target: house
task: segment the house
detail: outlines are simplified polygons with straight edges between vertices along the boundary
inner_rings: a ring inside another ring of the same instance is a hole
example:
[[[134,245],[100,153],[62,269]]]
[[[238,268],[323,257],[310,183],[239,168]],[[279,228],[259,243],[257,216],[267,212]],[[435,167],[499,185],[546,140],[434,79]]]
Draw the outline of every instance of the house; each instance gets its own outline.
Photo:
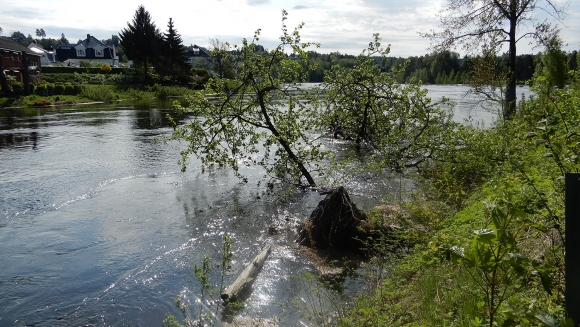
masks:
[[[51,65],[56,63],[56,54],[54,50],[55,49],[47,50],[43,48],[43,47],[35,43],[31,43],[28,47],[29,50],[33,52],[37,53],[42,56],[40,58],[42,67],[43,66],[51,66]]]
[[[28,90],[28,86],[31,81],[41,82],[41,55],[13,41],[8,38],[0,37],[0,82],[4,85],[7,81],[7,76],[14,76],[15,80],[25,84],[25,90]],[[25,72],[29,72],[29,74],[25,74]]]
[[[111,66],[117,66],[119,62],[115,47],[114,45],[106,45],[94,37],[87,33],[87,38],[74,45],[60,45],[56,50],[57,60],[61,62],[65,62],[69,65],[74,66],[80,66],[80,62],[101,62],[109,64]]]
[[[205,67],[211,67],[212,60],[211,56],[206,48],[200,47],[196,45],[191,45],[185,55],[188,59],[188,63],[193,66],[199,65],[198,62],[202,62]]]

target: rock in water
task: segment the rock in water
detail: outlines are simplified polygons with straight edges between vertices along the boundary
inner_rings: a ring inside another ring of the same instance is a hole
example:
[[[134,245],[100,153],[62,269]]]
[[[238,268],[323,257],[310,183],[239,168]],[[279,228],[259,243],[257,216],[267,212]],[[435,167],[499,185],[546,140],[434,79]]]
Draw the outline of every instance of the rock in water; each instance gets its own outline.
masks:
[[[321,249],[333,248],[340,250],[350,250],[356,252],[360,252],[365,245],[361,242],[367,236],[359,227],[366,225],[367,216],[364,212],[357,209],[355,204],[351,202],[350,198],[344,187],[340,187],[325,193],[326,196],[312,213],[309,219],[302,223],[297,242],[305,246],[315,247]]]

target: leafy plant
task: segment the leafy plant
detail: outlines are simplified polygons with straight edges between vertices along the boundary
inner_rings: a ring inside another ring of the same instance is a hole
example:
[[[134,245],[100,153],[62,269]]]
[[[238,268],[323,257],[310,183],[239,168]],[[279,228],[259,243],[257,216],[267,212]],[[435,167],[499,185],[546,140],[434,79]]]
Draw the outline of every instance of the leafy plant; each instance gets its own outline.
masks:
[[[308,92],[300,88],[298,83],[306,79],[307,67],[307,56],[305,49],[314,44],[301,42],[300,33],[302,23],[290,34],[284,24],[279,46],[268,52],[258,51],[259,29],[255,34],[251,42],[244,39],[238,55],[239,64],[237,77],[233,81],[234,88],[230,88],[225,79],[211,78],[203,91],[187,97],[189,104],[186,108],[175,102],[174,109],[181,114],[189,114],[191,118],[187,124],[179,126],[175,120],[172,139],[185,141],[188,147],[181,152],[182,158],[180,162],[184,171],[186,169],[188,156],[193,154],[200,159],[203,166],[207,167],[214,164],[231,167],[238,176],[246,181],[239,171],[240,165],[261,165],[270,177],[299,185],[306,179],[306,184],[312,186],[316,185],[312,172],[317,169],[317,163],[329,153],[307,133],[313,129],[314,108],[301,100],[308,96]],[[283,10],[283,23],[286,19],[287,13]],[[293,55],[286,55],[289,50]]]

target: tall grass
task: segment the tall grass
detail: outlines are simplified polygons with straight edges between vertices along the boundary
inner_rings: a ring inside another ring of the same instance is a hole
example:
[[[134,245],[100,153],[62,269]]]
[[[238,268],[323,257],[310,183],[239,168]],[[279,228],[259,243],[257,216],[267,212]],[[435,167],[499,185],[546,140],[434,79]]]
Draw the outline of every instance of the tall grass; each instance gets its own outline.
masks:
[[[115,98],[115,94],[109,86],[99,85],[86,85],[81,94],[84,98],[85,97],[94,101],[107,102],[111,102]]]
[[[147,91],[154,92],[157,99],[165,99],[169,97],[175,97],[184,96],[193,92],[192,90],[186,87],[178,86],[166,86],[155,84],[147,88]]]

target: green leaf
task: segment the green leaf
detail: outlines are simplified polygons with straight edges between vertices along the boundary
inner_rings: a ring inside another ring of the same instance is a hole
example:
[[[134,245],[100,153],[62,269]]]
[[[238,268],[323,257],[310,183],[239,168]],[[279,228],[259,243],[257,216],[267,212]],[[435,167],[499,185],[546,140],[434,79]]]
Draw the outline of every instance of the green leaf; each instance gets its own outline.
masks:
[[[538,146],[544,144],[545,144],[546,141],[542,139],[536,139],[535,141],[535,145]]]
[[[501,327],[508,327],[515,326],[516,324],[515,320],[514,319],[510,317],[511,318],[507,318],[501,325]]]
[[[559,322],[556,318],[549,314],[542,312],[536,317],[543,325],[543,326],[550,327],[560,327],[560,323]]]
[[[494,229],[485,228],[485,229],[474,230],[474,234],[476,234],[476,241],[484,244],[488,244],[493,240],[496,238],[496,232]]]
[[[528,132],[525,137],[528,138],[536,137],[538,134],[534,132]]]
[[[550,295],[552,294],[552,280],[550,276],[549,277],[549,272],[544,268],[537,268],[537,270],[533,272],[532,271],[532,275],[538,276],[545,291]]]

